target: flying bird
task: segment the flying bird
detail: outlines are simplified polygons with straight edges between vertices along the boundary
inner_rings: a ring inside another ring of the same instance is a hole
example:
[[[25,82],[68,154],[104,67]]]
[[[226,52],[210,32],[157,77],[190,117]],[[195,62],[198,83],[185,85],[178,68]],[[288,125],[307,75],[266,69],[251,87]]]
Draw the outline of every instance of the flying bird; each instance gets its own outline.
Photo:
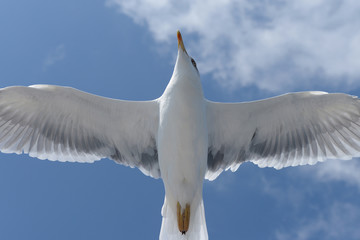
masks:
[[[224,170],[236,171],[243,162],[249,161],[261,167],[272,167],[279,169],[284,167],[311,164],[329,159],[349,159],[360,156],[360,100],[356,97],[340,93],[329,94],[325,92],[306,92],[290,93],[260,101],[237,103],[220,103],[210,101],[204,98],[198,69],[195,60],[187,53],[180,32],[177,31],[178,53],[172,76],[162,96],[152,101],[127,101],[105,98],[87,93],[68,87],[46,85],[16,86],[0,89],[0,150],[5,153],[24,153],[36,158],[72,162],[92,162],[105,158],[109,158],[120,164],[139,168],[145,175],[162,179],[165,189],[165,197],[162,209],[162,223],[160,233],[160,240],[183,239],[204,240],[208,239],[202,194],[204,179],[213,180]]]

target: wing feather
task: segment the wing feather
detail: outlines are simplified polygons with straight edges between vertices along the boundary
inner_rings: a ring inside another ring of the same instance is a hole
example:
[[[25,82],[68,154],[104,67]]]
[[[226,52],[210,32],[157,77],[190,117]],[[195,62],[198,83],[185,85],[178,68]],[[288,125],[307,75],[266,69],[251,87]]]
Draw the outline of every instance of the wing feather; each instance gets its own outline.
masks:
[[[279,169],[284,167],[311,164],[331,158],[346,159],[360,156],[360,102],[358,98],[344,94],[329,94],[322,92],[301,92],[299,93],[292,93],[260,101],[241,103],[222,103],[208,102],[209,155],[208,160],[208,170],[206,178],[214,179],[224,170],[230,169],[235,170],[243,161],[250,161],[262,167],[272,167]],[[234,153],[238,153],[238,157],[234,157]]]
[[[117,162],[132,167],[137,167],[146,174],[155,177],[160,177],[155,139],[158,126],[158,101],[124,101],[105,98],[83,92],[72,88],[46,85],[35,85],[28,87],[9,87],[0,89],[0,151],[7,153],[26,153],[33,157],[44,159],[75,162],[91,162],[105,158],[111,158]]]

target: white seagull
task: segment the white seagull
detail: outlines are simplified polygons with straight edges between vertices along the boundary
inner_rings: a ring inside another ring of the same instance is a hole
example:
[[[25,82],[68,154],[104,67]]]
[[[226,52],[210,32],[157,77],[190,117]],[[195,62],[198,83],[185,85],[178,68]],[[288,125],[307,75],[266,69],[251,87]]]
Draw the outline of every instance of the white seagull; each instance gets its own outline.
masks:
[[[204,179],[213,180],[224,170],[236,171],[242,162],[249,161],[261,167],[272,167],[279,169],[284,167],[311,164],[328,159],[349,159],[360,156],[360,103],[357,97],[339,93],[331,94],[324,92],[307,92],[291,93],[259,101],[239,103],[222,103],[212,102],[204,98],[198,70],[195,62],[186,51],[180,32],[177,32],[178,44],[178,54],[172,77],[162,96],[152,101],[124,101],[100,97],[67,87],[44,85],[35,85],[27,87],[17,86],[0,89],[0,151],[7,153],[25,153],[36,158],[72,162],[93,162],[107,157],[123,165],[139,168],[143,173],[155,178],[162,178],[165,189],[165,198],[162,210],[162,224],[160,234],[161,240],[179,239],[208,240],[202,195]]]

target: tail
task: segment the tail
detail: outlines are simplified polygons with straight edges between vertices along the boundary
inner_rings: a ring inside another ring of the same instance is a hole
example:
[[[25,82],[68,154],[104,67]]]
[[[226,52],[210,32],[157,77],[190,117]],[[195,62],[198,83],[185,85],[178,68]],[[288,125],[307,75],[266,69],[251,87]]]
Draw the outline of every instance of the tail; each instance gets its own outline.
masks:
[[[165,196],[164,204],[162,208],[162,222],[159,240],[208,240],[208,236],[205,217],[204,206],[202,198],[200,202],[197,206],[191,206],[190,222],[189,230],[184,235],[179,231],[177,221],[176,211],[174,211],[174,208],[171,208]]]

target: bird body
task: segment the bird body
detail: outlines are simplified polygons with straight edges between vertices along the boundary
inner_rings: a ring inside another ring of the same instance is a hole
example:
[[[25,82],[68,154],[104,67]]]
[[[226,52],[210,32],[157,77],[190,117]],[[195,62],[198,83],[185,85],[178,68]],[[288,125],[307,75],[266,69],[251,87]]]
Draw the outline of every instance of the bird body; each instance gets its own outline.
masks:
[[[307,92],[291,93],[259,101],[240,103],[220,103],[206,100],[203,95],[199,73],[195,62],[186,52],[180,32],[178,32],[178,55],[172,77],[162,96],[152,101],[125,101],[100,97],[71,88],[47,85],[19,86],[0,89],[0,151],[7,153],[25,153],[37,158],[62,161],[90,163],[103,158],[108,158],[127,166],[139,168],[144,174],[156,178],[162,178],[165,189],[165,197],[162,211],[161,240],[185,239],[190,240],[208,240],[202,192],[204,179],[213,180],[224,170],[236,171],[243,162],[251,162],[261,167],[272,167],[279,169],[285,167],[312,164],[329,159],[349,159],[360,156],[360,100],[356,97],[340,93],[330,94],[323,92]]]
[[[158,138],[157,137],[160,169],[165,188],[165,200],[163,209],[167,209],[173,213],[164,214],[166,210],[163,210],[163,215],[170,215],[166,219],[168,223],[162,222],[168,227],[162,227],[162,232],[166,229],[174,229],[173,233],[166,232],[166,235],[178,233],[176,220],[177,204],[179,202],[182,212],[187,204],[190,206],[190,212],[195,212],[202,202],[202,186],[206,171],[208,143],[206,112],[206,106],[201,86],[199,74],[182,74],[187,73],[184,69],[188,68],[185,53],[180,47],[176,66],[172,77],[164,93],[159,99],[160,111]],[[195,221],[191,219],[192,215],[190,214],[190,222]]]

